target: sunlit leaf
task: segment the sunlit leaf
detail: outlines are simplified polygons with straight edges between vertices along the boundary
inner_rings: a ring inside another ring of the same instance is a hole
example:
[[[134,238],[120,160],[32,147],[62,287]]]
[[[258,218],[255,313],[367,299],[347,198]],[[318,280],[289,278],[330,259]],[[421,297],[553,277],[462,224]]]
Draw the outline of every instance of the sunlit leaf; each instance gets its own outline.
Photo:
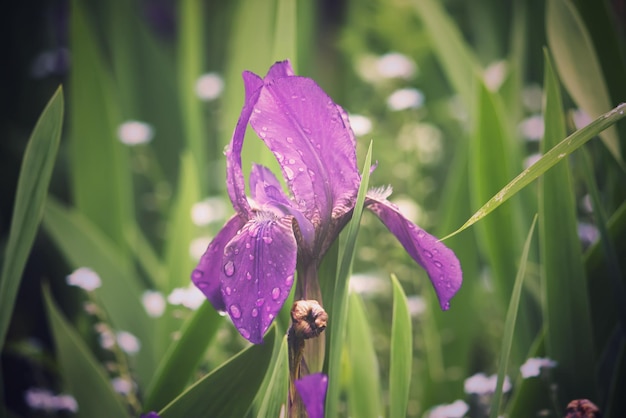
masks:
[[[199,417],[243,417],[250,407],[270,363],[276,338],[276,328],[274,324],[267,333],[262,344],[250,346],[204,377],[189,388],[159,412],[160,418]]]
[[[392,274],[391,279],[393,287],[393,310],[391,334],[390,360],[389,383],[389,400],[390,408],[389,417],[394,418],[394,417],[401,418],[406,416],[412,368],[413,348],[411,319],[408,307],[406,296],[397,278]]]
[[[281,409],[288,410],[287,402],[289,386],[289,377],[288,344],[286,336],[282,338],[280,348],[271,375],[268,376],[269,380],[264,392],[260,393],[261,397],[261,401],[257,417],[279,417]]]
[[[25,265],[42,218],[45,201],[52,172],[56,158],[63,123],[64,103],[63,91],[60,87],[52,97],[43,111],[32,133],[23,159],[18,182],[8,241],[6,247],[0,279],[0,348],[4,345],[5,336],[7,332],[23,271]]]

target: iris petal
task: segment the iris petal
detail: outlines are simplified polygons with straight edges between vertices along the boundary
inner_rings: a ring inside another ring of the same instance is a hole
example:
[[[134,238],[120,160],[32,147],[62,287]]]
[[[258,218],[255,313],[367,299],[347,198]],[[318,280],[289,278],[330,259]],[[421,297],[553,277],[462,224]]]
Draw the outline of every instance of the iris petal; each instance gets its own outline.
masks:
[[[445,310],[449,309],[449,302],[462,285],[462,273],[459,261],[453,251],[448,248],[435,237],[429,234],[403,216],[393,204],[386,200],[368,193],[365,205],[376,214],[383,223],[397,238],[412,258],[426,270],[436,292],[441,308]]]
[[[282,307],[292,287],[296,264],[297,246],[292,227],[292,216],[279,218],[271,213],[259,213],[244,225],[226,246],[224,256],[219,265],[221,272],[221,291],[226,309],[239,332],[245,338],[254,343],[260,343],[265,332]]]
[[[360,180],[356,164],[356,152],[353,135],[344,113],[314,81],[305,77],[288,76],[272,79],[262,88],[250,119],[253,128],[274,154],[281,166],[282,172],[295,200],[295,206],[315,225],[319,225],[343,214],[353,207]],[[270,73],[274,74],[273,68]]]
[[[296,388],[302,400],[309,418],[324,418],[324,411],[325,401],[328,383],[328,377],[321,373],[317,373],[313,374],[307,375],[295,381]]]
[[[222,273],[221,268],[225,247],[244,225],[246,220],[236,215],[229,219],[209,245],[192,274],[192,281],[203,293],[211,303],[216,310],[221,311],[226,310],[220,289],[221,283],[220,278]]]

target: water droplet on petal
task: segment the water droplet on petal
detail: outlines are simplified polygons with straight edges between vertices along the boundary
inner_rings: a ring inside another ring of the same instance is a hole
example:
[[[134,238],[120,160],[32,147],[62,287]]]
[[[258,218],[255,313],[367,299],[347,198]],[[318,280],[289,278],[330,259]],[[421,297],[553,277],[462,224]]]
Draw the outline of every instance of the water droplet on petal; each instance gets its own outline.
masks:
[[[285,285],[287,286],[291,286],[293,282],[294,277],[293,275],[289,275],[285,280]]]
[[[425,236],[425,232],[423,231],[419,231],[417,235],[418,238],[423,238]]]
[[[246,243],[245,246],[247,249],[251,248],[251,244],[250,243]]]
[[[265,302],[264,298],[258,298],[256,302],[256,305],[259,307],[261,307]]]
[[[439,268],[442,268],[442,263],[438,261],[434,261],[435,266]]]
[[[253,254],[249,254],[249,260],[252,260],[250,261],[254,260],[255,256]]]
[[[230,296],[232,292],[232,289],[231,288],[227,286],[224,290],[225,290],[225,294],[228,296]]]
[[[243,328],[240,328],[239,331],[242,336],[247,339],[251,338],[250,337],[250,333],[247,329]]]
[[[292,170],[288,167],[284,167],[284,170],[286,175],[289,180],[292,180],[294,178],[294,174],[293,170]]]
[[[288,143],[293,143],[293,138],[291,137],[287,137],[286,140]]]
[[[280,297],[280,289],[278,287],[274,287],[276,288],[273,288],[271,293],[272,299],[276,300],[277,299]]]
[[[282,154],[279,152],[274,152],[275,156],[279,162],[282,162],[284,158]]]
[[[296,160],[295,162],[295,159],[291,158],[288,160],[289,164],[293,164],[291,165],[295,164]]]
[[[238,305],[234,304],[229,307],[230,315],[235,319],[239,319],[241,316],[241,311]]]
[[[224,266],[224,272],[226,276],[231,277],[232,277],[235,271],[235,267],[233,262],[232,261],[228,261]]]
[[[251,280],[252,278],[252,276],[250,272],[246,272],[246,276],[247,280]]]
[[[259,312],[257,308],[253,308],[251,312],[251,316],[253,317],[257,317]]]
[[[427,250],[424,250],[424,255],[429,258],[432,258],[433,256],[431,252]]]
[[[263,239],[263,241],[267,244],[271,244],[273,241],[272,237],[268,236],[264,236]]]
[[[196,280],[200,279],[202,278],[204,274],[203,271],[196,269],[195,269],[192,274],[192,278]]]

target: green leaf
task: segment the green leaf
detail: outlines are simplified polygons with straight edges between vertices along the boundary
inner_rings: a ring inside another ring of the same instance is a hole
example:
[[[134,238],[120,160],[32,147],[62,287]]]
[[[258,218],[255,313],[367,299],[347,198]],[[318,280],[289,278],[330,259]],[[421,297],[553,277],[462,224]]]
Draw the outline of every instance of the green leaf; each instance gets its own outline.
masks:
[[[144,406],[146,410],[159,410],[181,393],[192,377],[206,350],[216,333],[223,319],[208,302],[204,302],[185,323],[181,329],[181,337],[170,344],[168,350],[161,360],[149,387],[147,391]]]
[[[465,41],[458,27],[446,13],[440,3],[432,0],[413,0],[412,4],[421,19],[432,44],[432,51],[437,57],[447,77],[455,92],[458,92],[468,109],[472,109],[474,105],[474,90],[476,80],[481,78],[482,69],[476,57]]]
[[[78,410],[75,416],[93,418],[125,417],[129,416],[127,409],[120,397],[113,389],[112,385],[103,368],[98,362],[76,331],[66,320],[53,300],[48,287],[44,286],[43,293],[49,320],[55,343],[57,356],[61,367],[64,382],[71,395],[77,400]]]
[[[78,212],[66,209],[53,199],[49,198],[46,205],[43,221],[43,227],[72,268],[89,267],[99,274],[102,280],[102,286],[94,291],[98,297],[116,329],[131,332],[141,341],[142,347],[140,354],[136,356],[138,377],[141,384],[147,384],[155,366],[153,325],[150,321],[141,303],[142,290],[139,285],[139,280],[117,246],[91,222]]]
[[[377,418],[382,416],[382,410],[380,396],[379,372],[372,333],[361,297],[355,293],[350,293],[348,308],[347,345],[349,356],[350,382],[347,389],[350,415],[356,417],[368,417]]]
[[[126,250],[125,230],[127,226],[133,222],[133,198],[130,168],[126,146],[117,139],[116,131],[121,121],[115,95],[113,82],[102,57],[93,30],[94,25],[89,24],[84,1],[75,0],[71,2],[70,33],[73,71],[70,72],[70,135],[68,144],[71,177],[72,193],[76,207],[119,247]],[[126,251],[121,254],[126,258]]]
[[[391,278],[393,287],[393,310],[391,334],[390,360],[389,393],[390,412],[388,416],[392,418],[396,417],[399,418],[406,417],[412,369],[413,346],[411,318],[408,308],[406,296],[396,276],[392,274]]]
[[[257,416],[260,417],[279,417],[282,409],[287,410],[287,406],[289,385],[289,375],[288,346],[287,337],[283,336],[281,344],[273,369],[266,387],[264,385],[264,393],[260,393],[262,396],[261,404]]]
[[[9,235],[0,278],[0,348],[3,347],[24,267],[41,221],[47,192],[59,145],[63,121],[64,105],[63,89],[59,87],[48,103],[41,115],[30,137],[23,159],[18,182]]]
[[[274,61],[281,61],[290,58],[294,72],[298,73],[297,58],[297,46],[298,42],[297,21],[297,7],[299,3],[291,0],[276,0],[276,10],[275,19],[276,19],[273,44],[273,57]]]
[[[276,327],[274,324],[265,336],[264,343],[250,346],[197,382],[159,412],[160,418],[199,417],[243,417],[248,410],[262,382],[272,357],[272,353],[276,338]]]
[[[546,7],[546,34],[549,48],[554,58],[555,65],[560,79],[577,105],[594,119],[612,107],[610,96],[592,40],[576,8],[571,1],[561,0],[548,0]],[[617,131],[614,127],[610,127],[600,134],[604,143],[619,163],[624,167]]]
[[[502,395],[504,380],[506,376],[516,323],[522,290],[530,249],[530,247],[537,219],[535,215],[524,246],[510,301],[507,312],[504,328],[498,370],[496,389],[491,402],[490,418],[498,418],[501,407]]]
[[[531,166],[524,170],[516,177],[491,198],[467,221],[458,229],[444,238],[441,239],[444,240],[466,229],[485,217],[507,200],[533,181],[553,167],[557,163],[604,130],[626,116],[626,102],[599,117],[590,124],[568,136],[548,151],[537,161]]]
[[[335,289],[333,296],[329,329],[330,333],[330,346],[328,360],[328,372],[329,380],[326,401],[326,414],[330,417],[336,416],[338,412],[340,385],[340,378],[342,369],[341,362],[341,356],[344,344],[344,337],[347,326],[348,293],[347,289],[356,247],[356,242],[369,181],[372,151],[371,141],[366,156],[361,177],[361,181],[352,217],[345,234],[345,240],[339,250],[338,256],[340,261],[335,282]]]
[[[587,285],[582,258],[581,246],[577,232],[576,203],[567,159],[562,159],[561,163],[543,176],[539,191],[540,248],[545,301],[544,310],[547,323],[546,347],[548,356],[558,362],[558,367],[554,371],[554,377],[558,387],[557,393],[559,405],[565,405],[572,399],[595,398],[593,350],[593,337],[587,290]],[[545,51],[544,112],[545,133],[542,148],[547,149],[557,144],[558,139],[565,136],[565,124],[558,81],[552,68],[550,57]]]

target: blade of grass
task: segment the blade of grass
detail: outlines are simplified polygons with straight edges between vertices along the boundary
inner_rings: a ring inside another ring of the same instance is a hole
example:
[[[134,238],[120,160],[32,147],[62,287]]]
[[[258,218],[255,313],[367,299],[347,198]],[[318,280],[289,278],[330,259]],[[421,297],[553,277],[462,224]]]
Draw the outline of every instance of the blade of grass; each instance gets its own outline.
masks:
[[[542,273],[544,292],[544,311],[548,329],[546,344],[548,356],[558,362],[558,367],[554,371],[554,378],[557,385],[558,405],[566,405],[570,400],[584,398],[595,399],[593,337],[587,290],[587,284],[582,261],[582,252],[577,230],[576,207],[568,161],[564,158],[561,163],[543,176],[540,182],[539,193],[540,242]],[[541,149],[547,149],[557,144],[558,139],[565,136],[565,124],[559,84],[552,67],[549,52],[545,51],[544,88],[544,119],[545,131]]]
[[[389,402],[390,406],[389,417],[394,418],[399,418],[406,417],[412,368],[413,348],[411,318],[408,308],[406,296],[396,276],[392,274],[391,278],[393,289],[393,310],[391,336],[389,380]]]
[[[330,333],[330,346],[328,358],[328,374],[329,378],[325,409],[328,417],[337,416],[339,400],[341,368],[341,357],[346,329],[348,296],[347,289],[356,247],[356,240],[359,229],[362,212],[369,181],[372,152],[372,143],[370,143],[363,167],[361,182],[351,220],[348,226],[344,245],[340,247],[338,257],[340,261],[335,282],[335,289],[333,296],[329,329]]]
[[[546,34],[549,48],[554,59],[555,66],[561,80],[573,99],[590,117],[594,118],[611,108],[612,104],[592,40],[578,12],[572,2],[563,0],[549,0],[546,4]],[[622,167],[626,168],[623,161],[616,129],[609,127],[600,134],[604,143]]]
[[[613,125],[626,116],[626,103],[622,103],[610,111],[602,115],[585,127],[573,133],[554,146],[548,151],[537,161],[531,166],[524,170],[516,177],[491,198],[467,221],[461,227],[445,237],[442,240],[449,238],[468,228],[489,214],[503,203],[516,194],[522,189],[540,176],[545,173],[564,158],[608,127]]]
[[[76,207],[122,249],[126,249],[125,228],[134,221],[132,185],[127,149],[116,137],[116,131],[121,120],[112,80],[102,57],[100,48],[95,39],[93,27],[88,21],[85,2],[75,0],[71,2],[70,33],[73,71],[70,72],[70,134],[68,146],[70,161],[72,193]],[[125,258],[128,254],[122,250],[122,254]]]
[[[290,59],[295,73],[298,74],[297,51],[298,40],[297,23],[297,7],[298,3],[291,0],[276,0],[276,18],[273,42],[273,54],[272,56],[274,61],[280,61],[286,59]]]
[[[16,297],[24,268],[42,218],[44,206],[60,140],[63,121],[64,105],[63,89],[59,87],[48,103],[37,122],[31,135],[23,158],[19,176],[8,241],[6,247],[0,279],[0,348],[4,346],[4,342],[11,318]]]
[[[288,345],[286,336],[282,338],[281,345],[274,365],[273,370],[263,394],[257,417],[279,417],[282,409],[287,410],[287,396],[289,387]]]
[[[64,381],[70,393],[76,400],[79,408],[75,416],[90,418],[125,417],[129,416],[127,409],[120,397],[114,390],[104,369],[98,362],[77,332],[66,320],[53,300],[48,286],[44,286],[43,293],[49,320]]]
[[[161,418],[198,417],[243,417],[249,409],[269,366],[272,356],[273,348],[277,340],[276,326],[272,325],[262,344],[253,345],[245,349],[218,368],[194,384],[158,413]]]
[[[490,418],[498,418],[501,407],[503,386],[509,360],[517,318],[524,278],[530,250],[530,246],[534,232],[534,230],[537,220],[537,216],[535,216],[525,242],[510,301],[505,321],[498,369],[496,389],[491,402]]]
[[[165,355],[161,359],[145,396],[144,409],[149,410],[159,410],[180,394],[191,379],[206,350],[216,333],[223,319],[208,302],[204,302],[198,309],[185,323],[181,329],[181,335],[179,339],[171,343]]]
[[[350,381],[347,388],[350,415],[355,417],[376,418],[382,416],[382,411],[380,395],[379,370],[376,356],[371,328],[370,328],[362,299],[357,293],[351,293],[349,297],[348,310],[348,325],[346,330],[347,338],[347,346],[349,357]]]

